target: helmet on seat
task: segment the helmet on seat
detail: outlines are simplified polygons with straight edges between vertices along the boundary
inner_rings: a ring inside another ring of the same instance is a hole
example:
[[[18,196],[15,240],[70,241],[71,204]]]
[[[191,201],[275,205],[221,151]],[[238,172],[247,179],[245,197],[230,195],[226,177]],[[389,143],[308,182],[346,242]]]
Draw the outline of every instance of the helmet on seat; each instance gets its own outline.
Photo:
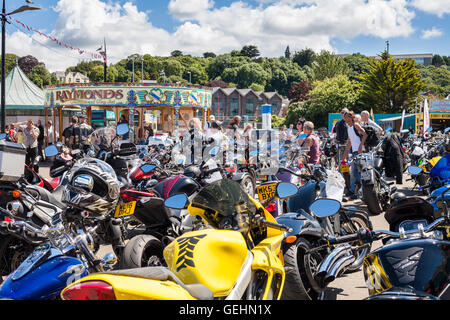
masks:
[[[103,161],[96,159],[83,159],[74,166],[69,182],[66,186],[64,191],[63,202],[78,209],[88,211],[92,214],[105,216],[111,213],[116,207],[120,195],[118,179],[112,167]]]

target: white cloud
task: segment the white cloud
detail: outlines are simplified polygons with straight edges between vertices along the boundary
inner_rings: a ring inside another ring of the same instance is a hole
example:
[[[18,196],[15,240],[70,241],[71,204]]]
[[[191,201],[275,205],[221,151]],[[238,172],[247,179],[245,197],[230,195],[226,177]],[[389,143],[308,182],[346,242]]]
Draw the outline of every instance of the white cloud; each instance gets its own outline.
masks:
[[[431,13],[436,15],[441,18],[446,14],[450,14],[450,0],[413,0],[411,4],[414,7],[425,12]]]
[[[442,30],[435,28],[437,27],[432,27],[432,29],[427,30],[423,30],[422,33],[422,39],[426,39],[425,40],[442,36],[443,34]]]
[[[411,22],[415,14],[405,0],[260,0],[258,5],[252,6],[244,1],[230,0],[228,5],[220,7],[211,0],[171,0],[168,4],[168,12],[181,23],[172,32],[153,26],[149,20],[147,12],[140,11],[133,2],[127,2],[121,6],[117,0],[59,0],[54,9],[58,14],[55,29],[50,32],[52,36],[71,45],[95,52],[106,36],[108,50],[109,62],[114,63],[134,53],[164,56],[177,49],[187,54],[200,55],[204,52],[211,51],[218,54],[241,48],[245,45],[252,44],[257,45],[263,56],[277,57],[282,55],[288,44],[293,52],[308,47],[318,51],[323,49],[336,51],[331,44],[334,39],[348,40],[360,36],[373,36],[382,38],[397,37],[407,37],[414,32]],[[33,54],[40,60],[45,62],[50,70],[56,71],[77,63],[74,59],[65,59],[18,34],[9,35],[8,48],[13,48],[22,54]],[[61,54],[80,58],[80,56],[66,49],[56,48]],[[45,42],[49,47],[52,42]]]

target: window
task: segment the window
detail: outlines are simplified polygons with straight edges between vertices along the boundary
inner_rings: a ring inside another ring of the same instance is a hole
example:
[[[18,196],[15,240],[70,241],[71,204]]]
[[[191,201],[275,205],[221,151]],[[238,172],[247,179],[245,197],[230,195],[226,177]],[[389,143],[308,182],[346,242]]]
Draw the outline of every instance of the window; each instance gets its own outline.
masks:
[[[249,116],[253,116],[254,114],[254,100],[252,99],[247,99],[246,102],[246,115]]]
[[[272,113],[276,113],[278,109],[278,104],[277,102],[273,102],[272,105]]]
[[[239,115],[239,102],[238,98],[232,98],[230,104],[230,115],[233,116]]]

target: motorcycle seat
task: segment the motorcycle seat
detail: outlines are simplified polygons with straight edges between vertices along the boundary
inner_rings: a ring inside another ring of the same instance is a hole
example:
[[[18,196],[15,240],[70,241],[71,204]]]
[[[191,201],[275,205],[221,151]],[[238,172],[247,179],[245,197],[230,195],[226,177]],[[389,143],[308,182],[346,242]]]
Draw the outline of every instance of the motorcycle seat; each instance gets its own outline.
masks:
[[[61,201],[64,187],[57,187],[52,193],[47,190],[47,189],[40,187],[32,185],[29,185],[25,188],[33,195],[38,194],[38,195],[42,200],[53,204],[61,209],[64,209],[68,206]]]
[[[176,283],[186,290],[192,296],[200,300],[213,300],[214,296],[213,292],[208,288],[201,284],[184,284],[173,272],[168,269],[164,267],[146,267],[144,268],[139,268],[119,270],[115,270],[106,272],[108,274],[120,275],[125,276],[138,277],[155,280],[164,281],[170,280]]]

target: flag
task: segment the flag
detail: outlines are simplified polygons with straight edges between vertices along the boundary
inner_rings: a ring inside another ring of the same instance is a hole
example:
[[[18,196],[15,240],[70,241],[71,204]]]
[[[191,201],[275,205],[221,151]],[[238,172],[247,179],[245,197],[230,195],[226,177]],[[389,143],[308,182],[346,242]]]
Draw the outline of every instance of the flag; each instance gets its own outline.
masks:
[[[401,121],[401,125],[400,130],[402,130],[404,125],[405,113],[405,109],[403,109]]]
[[[429,112],[428,103],[427,99],[426,98],[424,102],[423,119],[423,133],[427,132],[426,131],[430,126]]]

